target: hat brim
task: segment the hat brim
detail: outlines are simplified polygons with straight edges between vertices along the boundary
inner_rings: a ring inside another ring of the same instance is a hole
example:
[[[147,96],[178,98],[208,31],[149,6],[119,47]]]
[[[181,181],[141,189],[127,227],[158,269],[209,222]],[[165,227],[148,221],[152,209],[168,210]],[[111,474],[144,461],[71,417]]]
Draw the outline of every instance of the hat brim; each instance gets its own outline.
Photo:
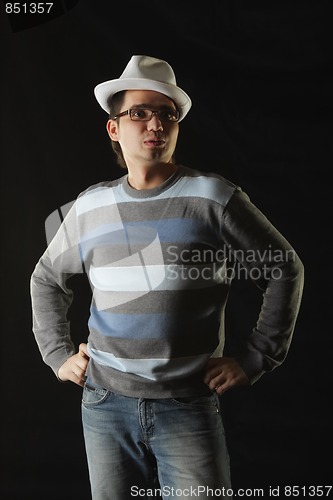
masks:
[[[180,113],[180,121],[184,118],[190,109],[192,104],[190,97],[181,89],[178,86],[153,80],[142,78],[119,78],[121,79],[110,80],[97,85],[94,90],[95,97],[103,110],[109,113],[108,100],[116,93],[125,90],[151,90],[162,93],[174,101]]]

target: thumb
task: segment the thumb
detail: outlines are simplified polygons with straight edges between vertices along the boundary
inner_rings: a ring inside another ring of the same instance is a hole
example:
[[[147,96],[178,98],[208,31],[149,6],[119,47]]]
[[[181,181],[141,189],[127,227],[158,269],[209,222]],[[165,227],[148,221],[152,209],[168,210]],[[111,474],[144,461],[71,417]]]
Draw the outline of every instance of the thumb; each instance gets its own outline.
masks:
[[[88,359],[90,358],[87,347],[87,344],[83,343],[82,342],[79,346],[79,354],[86,359]]]

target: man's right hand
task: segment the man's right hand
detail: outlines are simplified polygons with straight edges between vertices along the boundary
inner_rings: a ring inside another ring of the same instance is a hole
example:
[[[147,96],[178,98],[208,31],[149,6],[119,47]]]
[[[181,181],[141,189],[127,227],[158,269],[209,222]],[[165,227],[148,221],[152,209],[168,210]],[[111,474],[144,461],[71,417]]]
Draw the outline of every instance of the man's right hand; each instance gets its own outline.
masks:
[[[86,372],[90,357],[89,356],[87,348],[87,344],[81,343],[79,346],[79,352],[70,357],[59,369],[58,373],[58,377],[62,382],[70,381],[82,387],[83,387],[86,379]]]

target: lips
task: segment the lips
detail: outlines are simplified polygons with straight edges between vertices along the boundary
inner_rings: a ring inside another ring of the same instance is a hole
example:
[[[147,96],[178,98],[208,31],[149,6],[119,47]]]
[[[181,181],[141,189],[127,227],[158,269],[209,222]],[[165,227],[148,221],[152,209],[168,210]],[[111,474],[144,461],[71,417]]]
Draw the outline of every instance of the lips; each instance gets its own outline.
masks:
[[[165,142],[166,141],[155,139],[144,140],[144,144],[151,147],[160,147],[164,146]]]

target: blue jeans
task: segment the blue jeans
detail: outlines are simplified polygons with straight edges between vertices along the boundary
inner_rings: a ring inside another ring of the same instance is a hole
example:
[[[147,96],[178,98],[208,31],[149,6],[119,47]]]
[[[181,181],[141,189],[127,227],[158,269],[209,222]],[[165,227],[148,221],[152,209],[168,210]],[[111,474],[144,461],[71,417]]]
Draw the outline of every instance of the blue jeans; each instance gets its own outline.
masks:
[[[82,399],[82,420],[93,500],[129,500],[133,498],[175,498],[179,499],[198,498],[202,499],[221,498],[232,498],[230,481],[229,460],[217,394],[192,398],[146,399],[122,396],[92,385],[87,380]]]

